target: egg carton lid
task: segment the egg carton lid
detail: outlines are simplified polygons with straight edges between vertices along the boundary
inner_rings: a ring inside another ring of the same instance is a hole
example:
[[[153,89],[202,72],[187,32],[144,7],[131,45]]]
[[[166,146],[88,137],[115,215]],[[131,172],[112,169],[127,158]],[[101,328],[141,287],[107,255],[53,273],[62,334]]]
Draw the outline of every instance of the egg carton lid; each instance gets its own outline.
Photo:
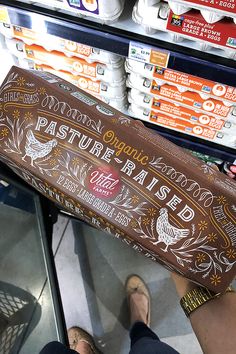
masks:
[[[157,32],[160,32],[159,38],[163,40],[163,36],[165,35],[165,41],[169,41],[175,43],[181,42],[181,46],[187,47],[191,47],[195,49],[211,53],[212,54],[221,56],[236,60],[236,52],[234,48],[227,47],[219,44],[215,42],[203,40],[199,38],[178,32],[167,28],[170,9],[167,3],[158,3],[152,7],[144,8],[140,12],[139,1],[137,1],[133,9],[132,16],[133,20],[144,28],[145,32],[149,34],[153,34]],[[161,10],[163,6],[163,14]],[[166,10],[168,6],[169,10]],[[168,11],[168,17],[166,15]]]
[[[221,101],[228,105],[236,105],[236,88],[230,87],[219,83],[208,81],[203,78],[184,73],[179,72],[172,69],[166,68],[160,68],[152,64],[149,64],[135,60],[131,59],[126,59],[125,64],[125,68],[127,73],[132,74],[137,74],[147,78],[152,79],[161,84],[166,83],[177,87],[180,92],[192,91],[198,93],[204,100],[211,97]],[[164,74],[165,72],[169,73],[168,75],[173,78],[175,74],[179,78],[185,75],[185,80],[189,77],[189,85],[185,85],[178,83],[173,79],[168,81]],[[221,97],[217,91],[217,86],[221,93],[234,88],[235,92],[231,93],[232,99],[225,97]],[[209,93],[200,89],[208,86],[206,85],[212,85],[213,89]],[[190,81],[197,81],[196,87],[199,87],[199,90],[190,85]],[[157,73],[155,76],[155,68],[157,68]],[[160,75],[158,71],[162,72]]]
[[[230,1],[226,0],[222,1],[214,1],[213,3],[209,0],[202,1],[198,0],[168,0],[170,7],[175,14],[180,15],[194,8],[199,10],[204,18],[208,23],[212,23],[218,21],[226,16],[236,19],[236,2],[235,4]]]

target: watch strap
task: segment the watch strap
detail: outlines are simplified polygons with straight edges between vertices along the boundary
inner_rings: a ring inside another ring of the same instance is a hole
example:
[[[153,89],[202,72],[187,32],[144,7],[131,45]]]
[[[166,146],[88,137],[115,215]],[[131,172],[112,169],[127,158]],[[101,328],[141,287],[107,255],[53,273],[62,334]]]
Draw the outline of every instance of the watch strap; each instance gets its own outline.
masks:
[[[223,294],[217,294],[211,291],[206,288],[199,286],[195,288],[186,293],[180,300],[180,304],[185,313],[187,317],[196,309],[210,300],[214,299],[218,297]],[[225,292],[234,292],[234,290],[232,287],[228,287]]]

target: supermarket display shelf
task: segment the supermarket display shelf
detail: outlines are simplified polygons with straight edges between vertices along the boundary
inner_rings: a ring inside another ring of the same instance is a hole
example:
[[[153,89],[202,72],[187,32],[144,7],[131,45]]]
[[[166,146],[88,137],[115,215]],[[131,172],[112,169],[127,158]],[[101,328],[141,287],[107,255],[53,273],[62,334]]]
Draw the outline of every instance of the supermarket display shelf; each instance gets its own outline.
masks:
[[[227,161],[236,164],[236,149],[231,148],[227,147],[208,141],[192,136],[186,135],[182,133],[159,126],[154,126],[152,123],[144,122],[145,126],[155,131],[167,139],[179,146],[183,148],[199,152],[203,154],[218,158],[224,161]]]
[[[136,1],[126,1],[126,7],[118,22],[110,25],[102,24],[97,20],[90,20],[71,15],[71,13],[57,11],[47,8],[26,3],[19,1],[14,1],[14,6],[12,1],[8,0],[1,0],[0,5],[7,5],[9,17],[12,24],[42,31],[40,22],[49,35],[56,35],[69,40],[75,41],[112,52],[124,56],[128,56],[130,41],[147,45],[158,49],[167,50],[170,54],[168,66],[169,68],[191,74],[196,74],[201,77],[211,80],[216,81],[233,86],[235,85],[235,73],[236,63],[234,60],[225,58],[215,50],[215,55],[208,52],[197,50],[192,41],[186,41],[185,46],[172,43],[166,38],[164,33],[157,35],[146,35],[140,26],[134,23],[131,18],[132,7]]]
[[[235,61],[218,56],[185,47],[158,39],[152,36],[148,37],[143,34],[134,34],[138,26],[130,20],[131,9],[134,1],[126,1],[129,5],[127,11],[125,11],[117,23],[110,25],[106,25],[102,24],[97,21],[79,18],[63,12],[58,12],[18,1],[14,1],[14,6],[10,0],[0,0],[0,5],[7,6],[10,23],[16,25],[57,36],[73,41],[78,42],[109,51],[124,56],[128,56],[130,41],[146,44],[152,47],[166,50],[170,52],[170,57],[168,65],[169,68],[196,75],[211,80],[235,86],[236,66]],[[193,150],[233,163],[236,161],[236,149],[227,147],[171,130],[150,123],[144,122],[144,124],[179,146]],[[130,30],[125,30],[126,26]],[[131,21],[130,26],[127,24]]]

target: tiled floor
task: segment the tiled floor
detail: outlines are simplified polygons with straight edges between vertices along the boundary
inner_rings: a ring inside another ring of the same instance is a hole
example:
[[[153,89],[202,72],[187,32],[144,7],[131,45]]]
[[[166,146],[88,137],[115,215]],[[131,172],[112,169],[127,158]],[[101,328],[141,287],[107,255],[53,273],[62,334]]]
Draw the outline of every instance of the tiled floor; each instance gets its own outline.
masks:
[[[136,252],[120,241],[115,239],[84,224],[70,220],[61,215],[54,229],[54,236],[53,247],[55,255],[55,260],[67,326],[78,325],[92,333],[104,354],[127,354],[129,350],[129,340],[128,331],[129,325],[128,310],[125,298],[124,286],[127,276],[135,273],[140,275],[147,283],[151,292],[152,302],[152,318],[151,322],[152,328],[163,340],[173,346],[182,354],[201,354],[202,352],[189,324],[178,304],[178,298],[174,287],[170,279],[169,274],[164,268],[152,262]]]
[[[0,354],[15,354],[19,353],[19,348],[21,354],[38,354],[41,348],[45,345],[47,341],[58,338],[57,336],[50,292],[47,280],[47,274],[45,266],[38,226],[38,221],[33,210],[32,213],[7,205],[0,203],[0,218],[1,222],[0,233]],[[26,203],[27,195],[24,195]],[[14,187],[11,192],[15,192]]]

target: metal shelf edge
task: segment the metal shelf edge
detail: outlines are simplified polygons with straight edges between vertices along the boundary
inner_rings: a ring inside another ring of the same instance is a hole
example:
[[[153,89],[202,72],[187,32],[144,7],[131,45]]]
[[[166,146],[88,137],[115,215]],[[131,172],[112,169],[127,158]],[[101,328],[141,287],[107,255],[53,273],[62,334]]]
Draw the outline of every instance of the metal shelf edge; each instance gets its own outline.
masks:
[[[12,24],[30,28],[32,28],[32,13],[43,16],[47,29],[48,33],[52,35],[56,35],[72,41],[77,41],[124,56],[128,57],[129,45],[130,41],[134,42],[138,42],[152,46],[155,48],[164,49],[170,52],[169,68],[191,74],[197,74],[203,78],[223,83],[228,85],[235,86],[236,68],[236,61],[182,46],[176,44],[163,41],[150,37],[138,34],[111,26],[105,25],[92,21],[59,12],[55,12],[38,6],[26,4],[21,2],[15,2],[13,7],[11,0],[1,0],[0,5],[4,5],[8,6],[9,16]]]

